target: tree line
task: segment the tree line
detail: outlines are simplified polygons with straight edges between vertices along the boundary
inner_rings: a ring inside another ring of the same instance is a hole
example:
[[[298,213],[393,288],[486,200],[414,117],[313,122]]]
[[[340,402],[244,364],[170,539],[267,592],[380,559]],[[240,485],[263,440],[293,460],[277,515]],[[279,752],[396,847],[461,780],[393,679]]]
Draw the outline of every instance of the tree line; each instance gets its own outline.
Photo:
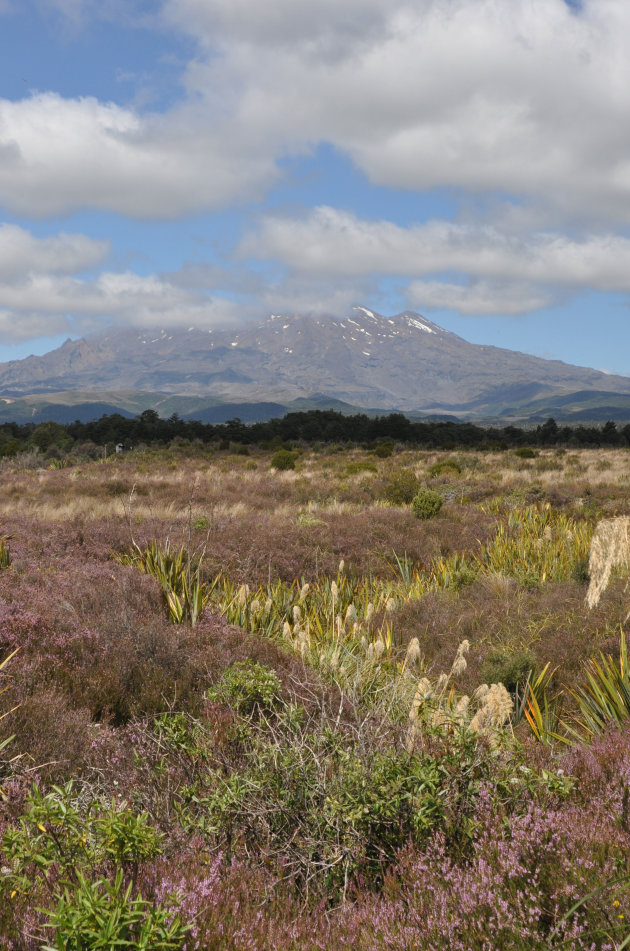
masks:
[[[613,420],[601,426],[580,426],[558,425],[552,417],[544,423],[526,429],[512,425],[487,427],[468,422],[412,420],[398,412],[376,417],[359,414],[347,416],[332,410],[317,410],[289,413],[283,417],[247,425],[237,418],[218,424],[181,419],[176,413],[164,420],[156,411],[148,409],[132,419],[118,414],[104,415],[95,421],[64,424],[53,422],[0,424],[0,455],[9,456],[33,447],[44,452],[68,453],[82,446],[136,448],[140,446],[167,446],[174,441],[215,445],[225,450],[235,445],[273,448],[283,445],[351,444],[372,448],[389,443],[398,443],[430,449],[493,449],[563,447],[567,448],[630,447],[630,424],[619,428]]]

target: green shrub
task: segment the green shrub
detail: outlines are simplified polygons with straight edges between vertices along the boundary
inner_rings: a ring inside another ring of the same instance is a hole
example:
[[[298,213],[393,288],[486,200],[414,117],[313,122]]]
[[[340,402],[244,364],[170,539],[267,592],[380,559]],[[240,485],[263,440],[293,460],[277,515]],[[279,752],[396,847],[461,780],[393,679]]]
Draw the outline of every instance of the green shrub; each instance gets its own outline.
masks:
[[[443,503],[443,497],[438,493],[429,489],[421,489],[412,499],[412,507],[415,517],[421,519],[429,519],[437,515],[441,508]]]
[[[394,443],[391,441],[384,441],[379,444],[372,450],[373,454],[380,458],[389,458],[393,453],[394,447]]]
[[[123,869],[133,867],[160,854],[163,835],[152,827],[147,813],[135,813],[125,806],[120,806],[113,802],[109,808],[94,800],[86,813],[79,808],[80,789],[72,780],[62,787],[54,786],[50,792],[44,793],[36,785],[26,801],[26,811],[17,824],[6,831],[1,841],[2,852],[9,862],[11,870],[8,880],[11,886],[27,892],[37,885],[37,876],[48,873],[51,868],[65,876],[72,876],[82,868],[90,869],[107,859]]]
[[[383,493],[383,498],[392,505],[408,505],[412,500],[420,488],[420,484],[414,472],[408,468],[401,468],[394,472],[385,486]]]
[[[514,692],[517,686],[525,682],[529,673],[534,669],[536,662],[534,655],[528,650],[521,650],[513,653],[503,648],[496,648],[489,652],[482,666],[481,675],[482,681],[489,684],[496,683],[502,683],[509,691]]]
[[[351,863],[349,871],[358,870],[374,881],[382,874],[384,861],[390,861],[397,851],[410,841],[421,842],[443,819],[442,798],[445,772],[438,762],[430,756],[419,756],[389,751],[364,758],[348,753],[341,770],[331,783],[323,805],[326,826],[338,852],[340,843]]]
[[[533,459],[538,457],[539,453],[530,447],[524,446],[518,448],[514,450],[514,455],[522,459]]]
[[[296,457],[294,453],[285,449],[278,449],[273,455],[271,461],[271,468],[281,471],[293,470],[295,469]]]
[[[455,473],[460,474],[462,471],[462,467],[459,461],[453,458],[449,458],[435,463],[429,469],[429,473],[431,477],[438,477],[442,475]]]
[[[346,474],[349,475],[358,474],[364,472],[369,472],[376,473],[378,470],[376,465],[372,462],[368,460],[363,460],[359,461],[354,461],[347,464],[346,469]]]
[[[154,539],[142,550],[134,543],[129,553],[113,556],[122,563],[135,566],[145,573],[154,577],[161,583],[169,619],[176,624],[189,623],[194,627],[201,616],[211,593],[201,580],[200,563],[192,560],[183,545],[179,550],[172,549],[168,543],[162,549]]]
[[[233,664],[224,674],[217,686],[208,691],[208,699],[223,702],[235,709],[239,715],[247,717],[253,715],[277,710],[282,704],[280,680],[274,671],[256,662],[246,661]]]
[[[562,460],[554,457],[544,457],[538,459],[535,464],[535,470],[538,472],[557,471],[561,471],[565,468]]]
[[[54,931],[53,944],[43,946],[43,951],[86,951],[92,949],[135,948],[156,951],[181,951],[188,930],[168,907],[154,906],[139,895],[132,896],[133,882],[124,887],[122,870],[118,870],[113,883],[103,879],[92,882],[77,872],[77,883],[66,887],[60,896],[56,907],[46,913],[49,918],[48,927]]]

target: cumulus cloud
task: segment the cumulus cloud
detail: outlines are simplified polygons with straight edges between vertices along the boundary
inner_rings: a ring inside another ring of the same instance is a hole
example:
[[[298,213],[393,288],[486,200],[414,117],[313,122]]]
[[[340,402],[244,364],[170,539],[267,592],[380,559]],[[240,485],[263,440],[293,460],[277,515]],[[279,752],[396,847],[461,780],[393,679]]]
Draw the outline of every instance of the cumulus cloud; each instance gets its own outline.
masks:
[[[327,275],[332,279],[342,276],[374,274],[417,277],[455,272],[483,281],[537,284],[574,289],[593,288],[598,290],[630,292],[630,239],[610,233],[573,238],[557,232],[536,232],[524,235],[501,231],[494,227],[445,221],[431,221],[422,225],[402,227],[386,220],[367,220],[350,213],[327,207],[319,207],[307,215],[298,217],[268,216],[262,219],[257,230],[245,237],[239,248],[240,256],[278,259],[295,273]],[[539,294],[527,295],[532,301],[547,299]]]
[[[206,48],[213,49],[219,44],[225,48],[232,44],[249,43],[261,49],[294,49],[298,43],[301,53],[310,50],[320,58],[334,52],[338,58],[374,39],[387,28],[388,18],[400,5],[399,0],[344,0],[343,4],[335,0],[278,0],[265,4],[242,0],[165,0],[163,11],[164,19],[182,31],[192,33]]]
[[[110,245],[108,241],[95,240],[81,234],[61,234],[46,238],[36,238],[28,231],[18,226],[0,223],[0,280],[8,281],[33,272],[47,272],[55,274],[72,274],[93,268],[104,260],[110,251]]]
[[[626,41],[630,27],[630,6],[623,0],[586,0],[578,12],[563,0],[513,0],[508,5],[486,0],[370,0],[336,4],[329,0],[285,0],[265,5],[253,0],[166,0],[165,11],[170,20],[201,39],[215,55],[195,61],[189,72],[190,88],[203,96],[209,89],[240,90],[231,107],[242,123],[259,122],[280,147],[298,149],[319,141],[328,141],[346,152],[375,183],[418,190],[447,185],[476,192],[500,190],[552,205],[557,212],[626,219],[630,206],[630,171],[626,117],[630,103],[630,65]]]
[[[163,275],[140,276],[130,271],[118,272],[104,270],[95,277],[80,277],[81,273],[103,263],[109,251],[109,244],[80,234],[61,234],[46,238],[36,238],[29,232],[15,225],[0,225],[0,328],[4,340],[16,342],[36,336],[72,332],[88,333],[109,324],[128,326],[190,326],[210,327],[234,321],[240,316],[239,309],[232,301],[207,294],[201,290],[179,286],[173,279]]]
[[[49,92],[20,102],[0,101],[0,200],[13,210],[35,215],[57,214],[87,205],[139,216],[174,216],[262,195],[277,178],[276,160],[326,142],[345,152],[375,183],[416,191],[443,186],[479,193],[501,191],[553,208],[553,214],[626,222],[630,211],[630,169],[627,116],[630,109],[629,6],[625,0],[585,0],[578,11],[563,0],[390,0],[276,0],[162,0],[161,24],[192,35],[200,46],[185,75],[189,102],[157,116],[90,99],[64,99]],[[70,17],[91,6],[78,0],[54,0]]]
[[[424,311],[443,310],[452,310],[464,315],[506,315],[513,316],[528,313],[556,303],[554,294],[542,292],[522,284],[507,284],[484,281],[475,281],[464,284],[457,284],[438,281],[426,281],[418,280],[410,283],[406,290],[407,298],[412,306]]]
[[[237,253],[242,257],[282,262],[293,286],[336,285],[340,282],[351,297],[350,285],[354,287],[354,300],[368,298],[358,292],[367,279],[409,278],[406,294],[409,304],[422,310],[447,309],[469,315],[492,314],[516,315],[547,307],[587,289],[630,294],[630,238],[610,233],[573,237],[557,232],[512,232],[489,225],[437,220],[406,228],[385,220],[369,220],[329,207],[320,207],[301,217],[267,216],[242,241]]]
[[[630,147],[627,117],[630,110],[630,6],[626,0],[586,0],[577,8],[562,0],[298,0],[160,0],[150,24],[194,37],[198,51],[182,75],[186,100],[160,113],[90,98],[67,98],[45,91],[19,101],[0,100],[0,203],[13,213],[42,218],[91,207],[138,218],[172,218],[261,199],[282,175],[279,159],[309,153],[325,142],[346,155],[375,183],[415,193],[442,187],[465,200],[511,197],[512,209],[487,222],[437,221],[406,227],[325,207],[299,217],[266,216],[240,243],[237,267],[211,275],[211,284],[241,276],[243,294],[256,295],[261,308],[337,311],[377,290],[382,277],[400,279],[413,306],[456,309],[463,313],[524,313],[585,289],[630,293],[630,239],[626,237],[630,203]],[[0,227],[0,307],[23,320],[63,320],[67,310],[85,323],[103,318],[144,322],[210,323],[232,306],[206,295],[199,270],[147,277],[106,272],[90,282],[78,275],[105,260],[108,246],[81,236],[58,235],[46,245],[24,232],[12,234]],[[147,7],[139,0],[40,0],[72,22],[103,16],[142,26]],[[262,261],[284,276],[269,283],[259,277]],[[258,265],[246,280],[243,269],[252,257]]]
[[[18,283],[7,284],[0,282],[0,323],[5,341],[17,342],[36,336],[69,332],[86,334],[107,326],[195,326],[206,328],[234,322],[241,317],[239,308],[231,301],[220,297],[188,293],[157,276],[141,277],[130,272],[118,273],[105,272],[92,282],[82,281],[76,278],[45,275],[34,275]]]
[[[276,174],[271,156],[259,152],[252,144],[224,134],[220,124],[208,124],[206,116],[195,106],[182,106],[165,115],[141,115],[131,109],[89,98],[67,100],[54,93],[42,93],[21,101],[0,100],[0,202],[11,211],[36,217],[51,216],[86,207],[113,211],[137,217],[169,217],[240,201],[257,194],[270,185]]]

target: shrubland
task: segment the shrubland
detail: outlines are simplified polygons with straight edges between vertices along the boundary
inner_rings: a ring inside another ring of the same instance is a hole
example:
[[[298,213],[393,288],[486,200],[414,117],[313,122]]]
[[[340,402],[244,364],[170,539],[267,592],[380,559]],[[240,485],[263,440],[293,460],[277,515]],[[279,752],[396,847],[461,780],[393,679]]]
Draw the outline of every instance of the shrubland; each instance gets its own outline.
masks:
[[[630,607],[627,589],[630,456],[625,449],[506,451],[412,450],[392,440],[387,450],[291,446],[292,469],[272,462],[286,447],[236,449],[178,443],[114,456],[44,461],[41,452],[4,457],[0,503],[0,946],[16,951],[132,948],[163,949],[489,949],[622,948],[630,945],[630,697],[624,629]]]

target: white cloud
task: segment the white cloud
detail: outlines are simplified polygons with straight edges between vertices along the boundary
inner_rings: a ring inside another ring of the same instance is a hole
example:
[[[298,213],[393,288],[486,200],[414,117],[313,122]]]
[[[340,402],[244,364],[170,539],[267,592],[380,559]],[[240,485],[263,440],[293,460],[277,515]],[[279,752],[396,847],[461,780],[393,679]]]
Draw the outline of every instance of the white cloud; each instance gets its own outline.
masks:
[[[630,239],[626,236],[630,210],[630,4],[625,0],[584,0],[579,12],[559,0],[313,0],[161,0],[149,25],[178,30],[196,39],[199,53],[183,75],[188,100],[160,114],[91,98],[66,98],[49,91],[18,101],[0,100],[0,203],[13,213],[44,218],[90,207],[141,218],[170,218],[260,199],[279,178],[278,158],[309,152],[325,141],[348,155],[373,182],[416,193],[441,186],[467,201],[514,198],[513,211],[503,208],[490,224],[440,220],[407,227],[322,207],[302,218],[266,217],[242,241],[238,256],[273,262],[288,271],[284,279],[255,288],[259,272],[242,286],[264,306],[287,310],[341,310],[378,287],[378,277],[400,277],[414,306],[455,308],[464,313],[523,313],[585,289],[630,293]],[[151,277],[106,273],[90,283],[77,275],[103,261],[108,246],[77,235],[41,240],[0,227],[0,305],[23,321],[73,312],[86,324],[95,319],[211,323],[227,305],[208,297],[189,272]],[[147,22],[146,5],[136,0],[40,0],[40,7],[61,13],[72,23],[100,16],[138,26]]]
[[[252,0],[165,0],[163,14],[167,22],[196,37],[204,45],[211,50],[220,44],[225,49],[233,44],[248,43],[262,49],[292,49],[299,45],[301,54],[309,50],[319,58],[334,53],[336,58],[344,56],[371,38],[382,35],[387,26],[388,18],[400,5],[399,0],[338,0],[276,0],[272,3],[257,3]]]
[[[452,310],[464,315],[521,315],[552,305],[555,301],[552,294],[539,292],[526,285],[476,281],[463,285],[434,281],[424,281],[418,280],[410,283],[406,290],[407,298],[412,306],[424,311],[443,310]]]
[[[37,333],[60,333],[62,328],[84,333],[109,324],[129,326],[196,326],[209,328],[235,319],[240,315],[237,307],[230,301],[201,294],[191,294],[157,276],[141,277],[130,272],[116,273],[105,272],[92,282],[46,274],[32,275],[19,282],[0,283],[0,309],[5,316],[4,336],[14,340],[27,339]]]
[[[450,309],[465,314],[521,314],[547,307],[587,290],[630,294],[630,238],[609,233],[572,237],[556,232],[517,233],[486,225],[434,220],[417,226],[402,227],[385,220],[365,220],[351,213],[321,206],[301,217],[271,216],[262,217],[257,228],[244,238],[238,250],[240,257],[279,262],[287,269],[288,279],[299,299],[298,287],[304,287],[303,297],[313,286],[341,286],[349,297],[368,300],[367,293],[358,291],[368,279],[399,278],[410,281],[405,293],[410,304],[420,309]]]
[[[627,219],[630,206],[627,116],[630,105],[630,60],[627,43],[630,27],[630,7],[625,0],[586,0],[579,13],[561,0],[414,0],[355,0],[342,4],[327,0],[283,0],[267,5],[255,0],[166,0],[165,9],[170,21],[199,38],[215,56],[194,63],[189,72],[190,89],[198,92],[239,90],[230,103],[241,122],[263,124],[278,146],[298,149],[318,141],[329,141],[347,152],[375,183],[417,190],[446,185],[479,192],[500,190],[552,204],[558,213]]]
[[[15,225],[0,224],[0,280],[11,280],[29,273],[43,271],[56,274],[72,274],[92,268],[102,262],[110,251],[110,242],[91,239],[82,234],[61,234],[47,238],[36,238],[30,232]]]
[[[268,187],[276,175],[272,159],[234,136],[224,135],[219,124],[208,124],[205,115],[192,105],[172,110],[166,117],[157,115],[142,116],[127,108],[89,98],[69,100],[48,92],[17,102],[0,99],[0,202],[13,212],[38,217],[51,216],[86,207],[109,210],[139,217],[167,217],[243,200]]]
[[[80,234],[61,234],[47,238],[37,238],[25,230],[13,225],[0,225],[0,331],[5,342],[25,340],[35,336],[72,332],[86,333],[110,324],[126,326],[197,326],[210,328],[216,325],[237,320],[241,310],[231,301],[177,284],[175,280],[161,275],[140,276],[132,272],[104,271],[92,278],[79,277],[80,273],[103,263],[109,251],[109,244]]]
[[[422,225],[402,227],[387,221],[370,221],[330,207],[318,207],[308,215],[297,218],[269,216],[262,219],[257,230],[244,237],[239,250],[240,256],[279,259],[294,272],[325,275],[330,277],[373,274],[415,276],[456,272],[484,280],[526,282],[571,288],[593,288],[598,290],[630,292],[630,239],[614,234],[588,235],[580,239],[557,233],[537,232],[525,236],[501,231],[491,226],[464,224],[445,221],[432,221]]]
[[[279,283],[267,285],[257,297],[266,313],[287,313],[337,315],[346,313],[358,300],[378,300],[378,283],[372,279],[336,280],[332,282],[326,279],[314,280],[305,280],[303,276],[297,277],[289,276]]]
[[[29,215],[50,215],[88,206],[142,216],[173,216],[259,196],[276,180],[275,159],[328,142],[347,153],[374,182],[413,191],[442,186],[478,192],[505,192],[545,206],[557,216],[593,218],[625,223],[630,213],[630,174],[628,116],[630,109],[630,4],[625,0],[586,0],[578,13],[561,0],[348,0],[162,0],[162,24],[194,36],[201,54],[187,68],[188,104],[157,116],[89,99],[66,100],[49,92],[17,103],[0,102],[0,149],[6,152],[0,167],[0,202]],[[70,17],[95,7],[80,0],[54,0]]]

